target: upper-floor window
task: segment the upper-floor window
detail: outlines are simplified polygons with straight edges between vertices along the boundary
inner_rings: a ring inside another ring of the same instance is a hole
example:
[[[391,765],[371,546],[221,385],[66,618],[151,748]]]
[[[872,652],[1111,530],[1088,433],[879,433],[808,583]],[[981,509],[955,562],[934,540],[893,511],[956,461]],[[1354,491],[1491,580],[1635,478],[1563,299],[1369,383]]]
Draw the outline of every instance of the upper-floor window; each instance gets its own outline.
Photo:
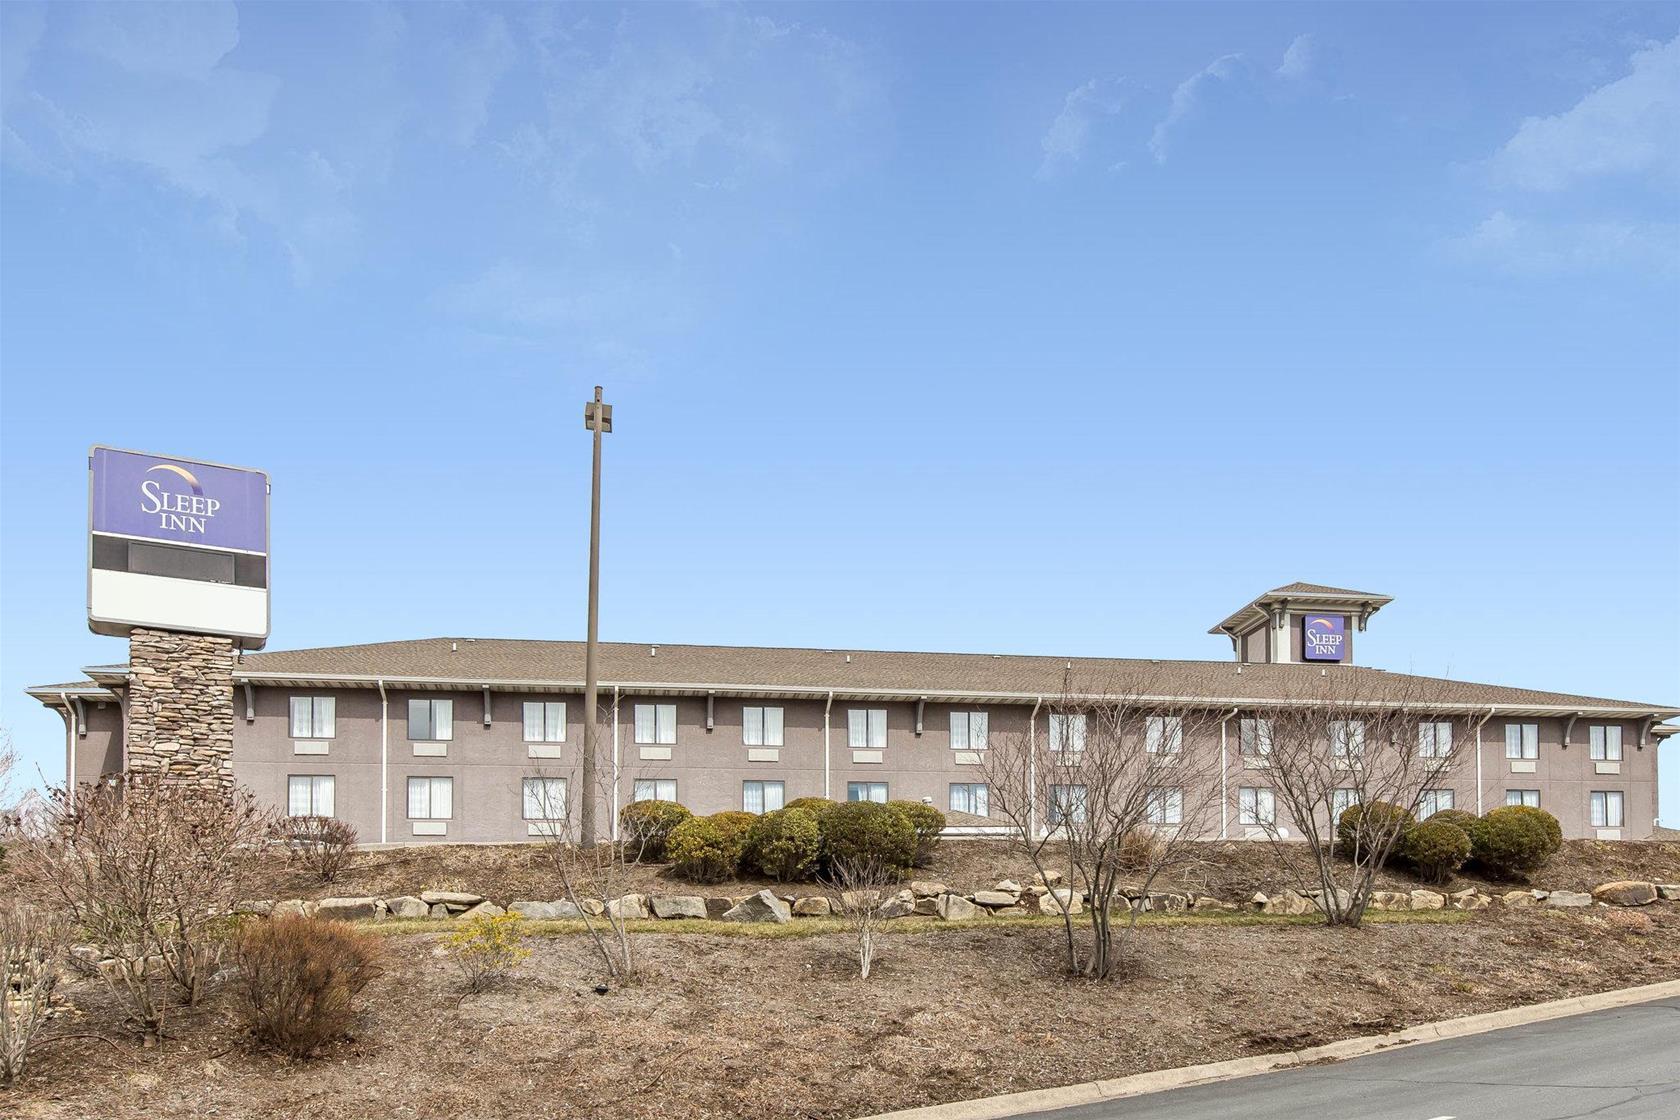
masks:
[[[1454,791],[1449,788],[1444,789],[1427,789],[1422,791],[1417,809],[1417,818],[1422,821],[1437,812],[1454,808]]]
[[[759,814],[780,809],[784,806],[784,794],[785,786],[783,781],[747,780],[742,783],[742,809],[746,812]]]
[[[446,741],[452,739],[452,719],[453,703],[451,699],[410,699],[408,703],[408,739],[419,741]]]
[[[676,721],[676,705],[672,703],[646,703],[634,705],[634,740],[635,744],[673,745],[677,742]]]
[[[1163,788],[1151,791],[1148,795],[1147,814],[1149,823],[1159,825],[1173,825],[1180,824],[1182,820],[1183,802],[1182,790],[1177,788]]]
[[[1338,788],[1331,791],[1331,801],[1332,823],[1339,822],[1342,814],[1348,809],[1360,803],[1359,790],[1347,788]]]
[[[847,800],[851,802],[867,801],[884,804],[888,799],[888,784],[884,782],[847,782]]]
[[[288,775],[288,788],[287,811],[291,817],[334,817],[335,779],[330,775]]]
[[[1589,800],[1591,826],[1597,828],[1620,828],[1624,826],[1624,795],[1622,791],[1591,791]]]
[[[567,707],[564,701],[524,701],[523,706],[523,741],[528,742],[564,742],[566,738]]]
[[[1267,826],[1275,824],[1276,817],[1274,792],[1268,788],[1242,787],[1239,791],[1239,824],[1246,826]]]
[[[1263,758],[1270,754],[1272,746],[1272,727],[1270,719],[1258,718],[1245,718],[1240,720],[1239,727],[1240,754],[1244,756]]]
[[[335,737],[335,698],[330,696],[294,696],[289,699],[290,711],[290,737],[294,739],[329,739]]]
[[[984,711],[952,711],[950,715],[950,748],[957,750],[979,751],[987,749],[989,732],[989,714]]]
[[[673,779],[637,779],[633,781],[632,801],[658,800],[677,802],[677,781]]]
[[[552,821],[563,820],[566,816],[567,796],[565,779],[557,777],[528,777],[522,779],[522,814],[524,819],[530,821]]]
[[[420,776],[407,778],[408,818],[419,820],[446,820],[452,818],[453,778],[440,776]]]
[[[988,786],[982,783],[950,783],[949,788],[949,810],[955,812],[961,812],[979,816],[988,816],[989,793]]]
[[[1507,759],[1532,760],[1538,758],[1538,724],[1530,724],[1506,723],[1505,728],[1505,755]]]
[[[1450,721],[1427,721],[1420,724],[1418,728],[1419,757],[1437,759],[1450,757],[1453,745],[1453,729]]]
[[[848,709],[848,746],[853,749],[884,749],[887,744],[886,709]]]
[[[780,747],[784,745],[784,709],[779,706],[745,706],[743,710],[743,744],[749,746]]]
[[[1146,718],[1145,737],[1145,750],[1150,753],[1178,753],[1182,747],[1183,735],[1182,716],[1150,716]]]
[[[1053,752],[1076,752],[1084,750],[1086,738],[1086,715],[1082,713],[1050,713],[1049,718],[1049,750]]]
[[[1540,789],[1506,789],[1505,804],[1511,806],[1540,807]]]
[[[1591,725],[1589,729],[1590,759],[1596,761],[1618,761],[1622,760],[1623,728],[1619,725]]]
[[[1048,822],[1052,827],[1068,822],[1080,823],[1086,819],[1087,797],[1087,787],[1082,784],[1053,784],[1049,787],[1048,810]]]
[[[1362,720],[1332,720],[1329,725],[1329,736],[1332,758],[1352,764],[1360,763],[1364,757],[1365,739],[1365,726]]]

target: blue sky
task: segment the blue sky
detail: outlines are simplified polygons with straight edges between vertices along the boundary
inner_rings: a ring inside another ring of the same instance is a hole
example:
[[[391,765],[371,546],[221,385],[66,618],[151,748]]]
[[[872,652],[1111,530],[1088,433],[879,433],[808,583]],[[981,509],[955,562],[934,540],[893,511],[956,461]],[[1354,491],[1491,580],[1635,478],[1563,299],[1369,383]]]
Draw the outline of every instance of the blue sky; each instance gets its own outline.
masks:
[[[610,639],[1225,658],[1229,646],[1203,631],[1258,591],[1298,578],[1394,594],[1359,645],[1360,660],[1402,670],[1675,704],[1680,688],[1680,22],[1669,5],[690,6],[56,5],[0,4],[4,133],[0,173],[0,716],[29,761],[60,777],[62,725],[18,691],[124,655],[122,643],[85,631],[85,450],[94,441],[264,467],[274,475],[274,648],[438,635],[581,637],[589,470],[581,403],[600,381],[618,414],[608,445],[602,627]],[[1680,825],[1680,753],[1665,752],[1664,818]]]

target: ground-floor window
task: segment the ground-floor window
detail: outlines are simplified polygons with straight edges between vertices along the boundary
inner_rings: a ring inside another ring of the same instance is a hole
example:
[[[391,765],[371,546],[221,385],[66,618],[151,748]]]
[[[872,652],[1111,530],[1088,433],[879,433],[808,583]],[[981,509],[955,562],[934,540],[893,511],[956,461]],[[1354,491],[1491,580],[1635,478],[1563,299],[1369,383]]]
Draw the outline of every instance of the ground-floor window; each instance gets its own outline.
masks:
[[[747,812],[758,814],[781,809],[784,804],[784,781],[747,780],[742,783],[742,809]]]
[[[1590,808],[1591,826],[1597,828],[1621,828],[1624,824],[1624,795],[1622,791],[1591,791],[1590,796]]]
[[[989,795],[988,786],[983,783],[950,783],[949,788],[949,810],[979,816],[988,816]]]
[[[1246,826],[1266,826],[1275,824],[1276,816],[1273,791],[1268,788],[1242,787],[1239,791],[1239,824]]]
[[[288,780],[288,815],[295,817],[334,817],[335,779],[330,775],[289,775]]]
[[[659,800],[677,802],[677,781],[673,779],[636,779],[633,784],[632,801]]]
[[[1540,808],[1540,791],[1536,789],[1508,789],[1505,793],[1505,805],[1510,806],[1520,806],[1536,808]]]
[[[847,782],[847,801],[852,802],[868,801],[878,803],[885,803],[888,799],[888,785],[884,782]]]
[[[1048,813],[1049,824],[1053,827],[1069,822],[1083,822],[1086,818],[1087,789],[1083,784],[1054,784],[1049,787]]]
[[[567,801],[566,782],[565,778],[536,777],[522,779],[523,818],[529,821],[552,821],[565,819]]]
[[[452,803],[453,781],[451,777],[411,777],[407,779],[408,819],[425,820],[445,820],[453,818]]]
[[[1337,788],[1331,792],[1332,823],[1338,823],[1343,813],[1359,803],[1359,792],[1354,789]]]
[[[1454,791],[1450,789],[1429,789],[1422,791],[1417,810],[1417,818],[1422,821],[1437,812],[1454,808]]]
[[[1183,799],[1182,790],[1175,788],[1163,788],[1151,791],[1148,796],[1147,809],[1149,823],[1157,825],[1176,825],[1182,822]]]

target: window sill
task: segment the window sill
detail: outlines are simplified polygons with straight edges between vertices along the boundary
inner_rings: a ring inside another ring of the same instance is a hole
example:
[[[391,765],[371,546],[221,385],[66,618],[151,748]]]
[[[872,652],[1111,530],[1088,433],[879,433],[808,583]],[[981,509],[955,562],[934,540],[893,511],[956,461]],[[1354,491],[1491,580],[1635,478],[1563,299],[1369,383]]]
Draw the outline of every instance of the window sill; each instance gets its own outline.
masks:
[[[1595,838],[1599,840],[1621,840],[1623,831],[1619,828],[1595,828]]]
[[[565,743],[527,743],[527,754],[529,758],[540,759],[552,759],[564,757]]]
[[[1621,763],[1618,761],[1597,761],[1594,765],[1596,774],[1621,774]]]
[[[1527,759],[1509,759],[1509,773],[1519,773],[1532,774],[1537,772],[1537,760]]]
[[[411,824],[412,835],[419,836],[440,836],[447,835],[447,821],[439,820],[413,820]]]
[[[670,746],[640,746],[639,751],[639,758],[644,761],[668,761],[672,759],[673,751]]]
[[[853,764],[882,764],[884,760],[884,750],[853,749],[851,752]]]
[[[447,742],[413,742],[412,747],[412,752],[415,757],[447,757],[448,747]]]
[[[758,763],[779,763],[780,749],[775,747],[753,747],[747,749],[747,757],[749,762]]]
[[[558,837],[564,835],[565,821],[526,821],[528,836],[545,837]]]
[[[329,754],[330,742],[321,740],[293,740],[293,754],[303,756],[324,756]]]
[[[954,761],[956,765],[971,766],[978,766],[982,764],[983,756],[982,752],[974,751],[965,751],[959,750],[954,753]]]

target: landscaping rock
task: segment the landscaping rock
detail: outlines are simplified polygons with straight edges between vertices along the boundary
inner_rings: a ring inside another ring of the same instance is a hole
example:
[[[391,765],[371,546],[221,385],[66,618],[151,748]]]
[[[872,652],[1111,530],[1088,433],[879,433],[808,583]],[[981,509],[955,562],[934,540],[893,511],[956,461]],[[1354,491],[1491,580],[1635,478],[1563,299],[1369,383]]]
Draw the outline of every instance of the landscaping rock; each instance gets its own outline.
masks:
[[[543,901],[521,901],[512,901],[507,908],[507,912],[517,914],[526,919],[535,921],[548,920],[553,920],[558,917],[557,909],[554,903]]]
[[[1022,889],[1020,885],[1014,881],[1009,879],[1005,879],[995,883],[993,889],[997,891],[1012,893],[1019,895]]]
[[[1034,881],[1047,887],[1056,885],[1062,881],[1064,877],[1061,872],[1053,870],[1048,870],[1042,873],[1035,874]]]
[[[631,893],[618,898],[609,900],[606,904],[606,913],[611,917],[629,920],[642,920],[650,917],[647,895]]]
[[[1150,910],[1161,912],[1184,912],[1189,908],[1190,900],[1188,896],[1180,892],[1156,892],[1146,896]]]
[[[576,904],[569,899],[552,900],[549,904],[553,911],[554,920],[577,920],[584,917],[584,911]]]
[[[1513,890],[1500,895],[1500,902],[1506,907],[1532,907],[1543,901],[1547,896],[1547,892],[1535,890]]]
[[[1381,911],[1406,911],[1411,909],[1411,900],[1409,892],[1395,891],[1372,891],[1370,902],[1370,909]]]
[[[374,919],[379,909],[379,900],[371,897],[347,897],[322,899],[317,907],[317,916],[324,919],[351,921]]]
[[[423,891],[419,898],[429,905],[441,904],[453,910],[465,910],[484,902],[483,895],[449,891]]]
[[[939,913],[940,899],[936,897],[916,898],[911,904],[911,912],[917,915],[926,916],[935,916]]]
[[[1237,909],[1236,905],[1210,896],[1199,896],[1189,908],[1196,912],[1225,911]]]
[[[586,897],[580,900],[578,904],[583,912],[592,917],[602,916],[605,910],[603,903],[598,899]]]
[[[805,917],[829,917],[832,913],[832,905],[828,898],[821,896],[810,896],[797,899],[792,906],[791,912],[794,916]]]
[[[1410,892],[1410,909],[1415,911],[1444,909],[1445,904],[1445,898],[1440,892],[1418,889]]]
[[[940,919],[948,921],[961,921],[972,920],[981,916],[984,911],[962,895],[951,893],[940,896],[937,902],[937,915]]]
[[[291,917],[300,917],[307,916],[304,902],[298,898],[276,902],[271,911],[271,916],[276,918]]]
[[[498,917],[507,913],[503,908],[492,902],[484,901],[460,913],[461,918],[468,919]]]
[[[1573,908],[1590,906],[1593,901],[1592,895],[1584,892],[1564,891],[1551,891],[1544,902],[1547,907],[1558,908]]]
[[[1307,914],[1315,908],[1315,903],[1303,894],[1292,889],[1286,889],[1282,893],[1268,897],[1262,908],[1266,914],[1289,916],[1295,916]]]
[[[1269,896],[1262,892],[1256,892],[1251,898],[1250,903],[1253,908],[1258,910],[1265,911],[1270,901]]]
[[[1665,883],[1656,885],[1660,898],[1667,900],[1680,900],[1680,883]]]
[[[1619,906],[1641,906],[1651,904],[1658,899],[1658,891],[1653,883],[1642,881],[1615,881],[1595,886],[1590,893],[1595,900]]]
[[[704,899],[707,917],[714,920],[721,919],[725,913],[735,905],[734,900],[726,897],[710,896]]]
[[[974,893],[972,900],[975,904],[991,908],[1001,908],[1015,905],[1019,898],[1019,891],[994,890],[982,890]]]
[[[1059,916],[1065,911],[1069,914],[1078,914],[1083,912],[1084,892],[1062,888],[1051,890],[1039,897],[1037,901],[1041,913]]]
[[[1021,906],[1013,906],[992,911],[992,916],[999,918],[1009,918],[1026,917],[1031,916],[1032,912],[1026,908]]]
[[[449,909],[444,903],[437,903],[431,905],[428,910],[428,918],[435,920],[447,919],[452,915]]]
[[[786,903],[768,890],[762,890],[756,894],[744,899],[721,916],[723,921],[783,923],[791,922],[791,913]]]
[[[944,883],[917,880],[909,883],[909,889],[914,898],[936,898],[946,893],[948,889]]]
[[[412,896],[399,896],[386,900],[386,907],[391,916],[400,919],[423,919],[427,917],[429,912],[429,906],[419,898]]]
[[[709,915],[707,900],[698,896],[653,896],[650,900],[651,909],[654,916],[660,919],[706,919]]]
[[[881,908],[881,917],[889,919],[894,919],[909,916],[916,912],[914,902],[895,896],[887,901]]]
[[[276,904],[273,900],[242,900],[234,903],[232,911],[235,915],[244,915],[267,916],[271,914]]]

